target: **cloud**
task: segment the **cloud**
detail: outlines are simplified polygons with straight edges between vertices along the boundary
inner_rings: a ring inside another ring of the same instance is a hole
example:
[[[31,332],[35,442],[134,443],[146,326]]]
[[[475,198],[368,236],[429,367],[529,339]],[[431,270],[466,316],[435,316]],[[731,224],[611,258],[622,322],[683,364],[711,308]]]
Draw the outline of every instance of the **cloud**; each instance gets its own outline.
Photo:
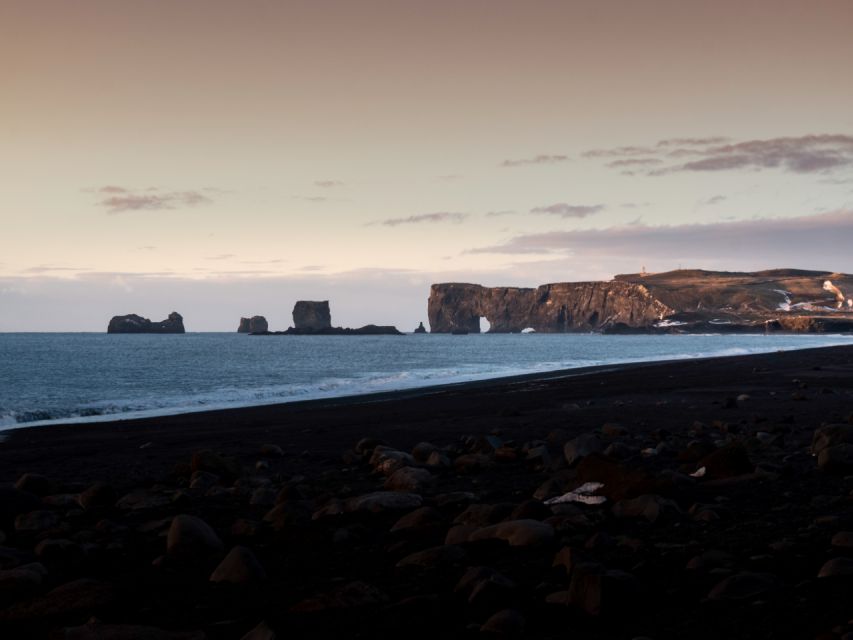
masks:
[[[323,188],[331,188],[344,186],[344,182],[337,180],[319,180],[314,182],[315,186]]]
[[[583,218],[594,214],[604,210],[605,205],[601,204],[591,205],[571,205],[567,203],[558,203],[547,206],[542,206],[531,209],[531,213],[556,215],[565,218]]]
[[[369,226],[376,225],[390,226],[392,227],[407,224],[432,223],[450,222],[457,223],[461,222],[467,218],[469,214],[452,212],[435,212],[433,213],[420,214],[406,217],[388,219],[369,223]]]
[[[463,176],[460,174],[447,174],[443,175],[437,176],[437,180],[445,182],[452,182],[460,180]]]
[[[295,199],[312,202],[325,202],[330,200],[330,198],[323,196],[293,196],[294,200]]]
[[[220,254],[213,256],[209,256],[204,259],[214,261],[227,260],[235,257],[235,254],[225,253],[227,254]]]
[[[134,192],[121,187],[108,186],[100,189],[100,193],[113,194],[99,201],[98,205],[107,208],[109,214],[114,214],[129,211],[142,211],[171,210],[183,207],[192,207],[213,203],[212,199],[198,191],[177,191],[159,194]],[[145,190],[150,192],[152,188]]]
[[[715,205],[727,200],[727,197],[722,195],[716,195],[711,197],[710,197],[701,201],[701,204],[708,205]]]
[[[516,214],[516,210],[494,210],[496,211],[490,211],[484,214],[488,217],[497,217]]]
[[[627,159],[622,159],[613,161],[606,164],[606,166],[611,168],[624,167],[631,167],[662,164],[663,160],[656,158],[629,158]]]
[[[638,167],[654,164],[668,164],[642,172],[649,176],[659,176],[682,172],[710,172],[734,170],[754,170],[775,169],[798,174],[825,173],[837,169],[853,166],[853,136],[840,134],[823,134],[795,137],[782,137],[730,143],[724,138],[677,138],[662,140],[653,147],[624,146],[611,149],[597,149],[584,152],[583,157],[618,158],[605,165],[611,168]],[[677,158],[686,158],[681,162],[671,163]],[[631,175],[637,172],[622,172]]]
[[[512,160],[505,160],[498,166],[507,167],[514,167],[526,165],[531,165],[554,164],[566,162],[571,159],[565,155],[540,154],[531,158],[518,159]]]
[[[616,264],[624,261],[667,264],[682,263],[697,266],[716,266],[727,269],[749,266],[823,268],[831,270],[853,269],[853,259],[849,250],[849,240],[853,235],[853,210],[841,210],[824,214],[786,218],[755,219],[707,224],[692,224],[668,226],[649,226],[642,223],[609,228],[551,232],[516,236],[504,244],[471,249],[467,254],[546,255],[568,257],[578,260],[593,260]]]

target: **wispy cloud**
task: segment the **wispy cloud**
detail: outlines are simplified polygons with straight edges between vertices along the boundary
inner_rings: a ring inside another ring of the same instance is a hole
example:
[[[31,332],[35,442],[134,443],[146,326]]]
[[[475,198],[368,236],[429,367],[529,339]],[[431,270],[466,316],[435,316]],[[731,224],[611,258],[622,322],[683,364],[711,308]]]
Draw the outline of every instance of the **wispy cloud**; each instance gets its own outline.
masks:
[[[531,213],[555,215],[565,218],[583,218],[598,213],[604,209],[605,205],[601,204],[591,205],[574,205],[563,202],[554,204],[547,206],[542,206],[531,209]]]
[[[631,258],[636,260],[679,261],[691,264],[741,264],[747,256],[752,261],[760,258],[769,266],[787,266],[806,265],[813,268],[826,264],[828,257],[851,264],[848,245],[853,233],[853,210],[840,210],[824,214],[786,218],[755,219],[707,224],[695,224],[664,226],[651,226],[641,223],[616,227],[519,235],[503,244],[472,249],[468,253],[481,254],[533,255],[557,255],[602,260]]]
[[[445,222],[460,223],[469,217],[467,213],[449,212],[434,212],[403,217],[386,219],[369,223],[369,226],[376,225],[380,225],[393,227],[401,225],[427,223],[441,223]]]
[[[331,188],[344,186],[344,182],[337,180],[319,180],[314,182],[314,185],[321,188]]]
[[[705,199],[701,201],[701,204],[708,205],[715,205],[724,202],[728,197],[721,195],[716,195]]]
[[[198,191],[192,190],[161,193],[150,193],[157,188],[147,188],[145,193],[117,186],[106,186],[99,189],[99,192],[109,196],[99,201],[98,205],[107,209],[109,214],[113,214],[130,211],[143,211],[170,210],[185,207],[193,207],[213,203],[212,199]]]
[[[517,212],[514,210],[494,210],[496,211],[491,211],[484,213],[488,217],[498,217],[516,214]]]
[[[549,154],[541,154],[530,158],[512,159],[505,160],[498,166],[507,167],[516,167],[526,165],[545,165],[563,163],[569,161],[570,159],[567,155]]]
[[[636,169],[625,173],[631,175],[638,173],[650,176],[658,176],[681,172],[711,172],[731,170],[757,170],[775,169],[797,174],[822,173],[853,166],[853,136],[841,134],[822,134],[731,142],[719,137],[701,138],[676,138],[663,140],[652,146],[626,146],[607,149],[595,149],[586,151],[582,155],[589,158],[617,158],[605,165],[611,168]]]
[[[447,174],[443,175],[437,176],[437,180],[444,182],[454,182],[460,180],[463,176],[460,174]]]
[[[227,260],[235,257],[235,254],[226,253],[224,254],[220,254],[212,256],[208,256],[205,258],[206,260],[215,261]]]

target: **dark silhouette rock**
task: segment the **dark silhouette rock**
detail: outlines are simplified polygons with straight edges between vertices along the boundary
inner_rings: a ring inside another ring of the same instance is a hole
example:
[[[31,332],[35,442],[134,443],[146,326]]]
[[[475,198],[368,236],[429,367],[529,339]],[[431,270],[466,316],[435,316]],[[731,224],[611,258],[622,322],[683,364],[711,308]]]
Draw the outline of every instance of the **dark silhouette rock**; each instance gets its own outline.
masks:
[[[159,322],[153,322],[149,319],[133,314],[122,316],[115,316],[110,320],[107,331],[109,333],[142,333],[165,334],[180,334],[185,333],[182,316],[176,312],[171,312],[167,319]]]
[[[294,305],[293,313],[294,329],[303,331],[316,332],[332,328],[329,301],[299,301]]]
[[[538,332],[554,333],[600,331],[610,333],[665,332],[836,332],[853,330],[853,306],[837,306],[835,299],[823,286],[829,279],[843,291],[853,290],[853,275],[812,271],[778,270],[751,273],[678,270],[659,274],[619,274],[610,282],[583,282],[546,284],[536,288],[500,287],[491,288],[465,283],[442,283],[432,285],[428,305],[430,329],[433,333],[480,333],[480,318],[486,317],[490,324],[489,333],[516,333],[531,328]]]
[[[252,316],[251,318],[241,317],[239,326],[237,330],[238,333],[262,333],[268,331],[268,322],[264,316]]]
[[[415,329],[413,333],[418,334],[423,334],[427,333],[427,331],[423,323],[424,322],[420,322],[418,327]]]

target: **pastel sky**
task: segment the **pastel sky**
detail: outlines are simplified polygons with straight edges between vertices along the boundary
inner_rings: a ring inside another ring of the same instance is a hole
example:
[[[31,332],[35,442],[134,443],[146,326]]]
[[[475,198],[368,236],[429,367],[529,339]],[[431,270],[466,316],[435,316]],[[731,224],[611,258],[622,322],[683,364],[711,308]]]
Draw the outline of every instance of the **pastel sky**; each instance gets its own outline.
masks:
[[[430,282],[456,280],[503,286],[609,278],[618,273],[691,267],[734,270],[791,267],[853,272],[853,13],[851,0],[524,0],[179,0],[2,0],[0,18],[0,331],[102,331],[111,315],[132,312],[158,319],[178,309],[190,330],[234,330],[241,315],[265,314],[274,328],[286,328],[296,299],[330,299],[335,325],[394,324],[407,331],[425,319]]]

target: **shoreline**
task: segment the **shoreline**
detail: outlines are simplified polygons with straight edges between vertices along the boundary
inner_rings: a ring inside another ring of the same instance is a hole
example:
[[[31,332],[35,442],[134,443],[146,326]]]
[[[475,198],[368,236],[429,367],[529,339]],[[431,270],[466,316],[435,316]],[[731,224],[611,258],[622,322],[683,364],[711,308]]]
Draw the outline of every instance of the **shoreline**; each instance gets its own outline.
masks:
[[[543,370],[524,373],[504,374],[431,384],[419,384],[395,389],[349,393],[283,401],[277,399],[264,402],[237,402],[208,406],[172,407],[64,418],[0,425],[0,440],[5,434],[23,429],[61,427],[70,425],[125,424],[197,413],[204,414],[265,408],[273,408],[285,405],[316,406],[323,405],[338,406],[342,404],[365,402],[374,402],[433,393],[450,388],[484,384],[532,380],[541,377],[563,377],[583,374],[600,370],[686,361],[743,357],[771,353],[842,347],[847,345],[826,345],[818,347],[806,346],[749,353],[635,360],[605,364]],[[844,337],[845,334],[832,334],[832,337]],[[803,335],[804,339],[822,337]]]

